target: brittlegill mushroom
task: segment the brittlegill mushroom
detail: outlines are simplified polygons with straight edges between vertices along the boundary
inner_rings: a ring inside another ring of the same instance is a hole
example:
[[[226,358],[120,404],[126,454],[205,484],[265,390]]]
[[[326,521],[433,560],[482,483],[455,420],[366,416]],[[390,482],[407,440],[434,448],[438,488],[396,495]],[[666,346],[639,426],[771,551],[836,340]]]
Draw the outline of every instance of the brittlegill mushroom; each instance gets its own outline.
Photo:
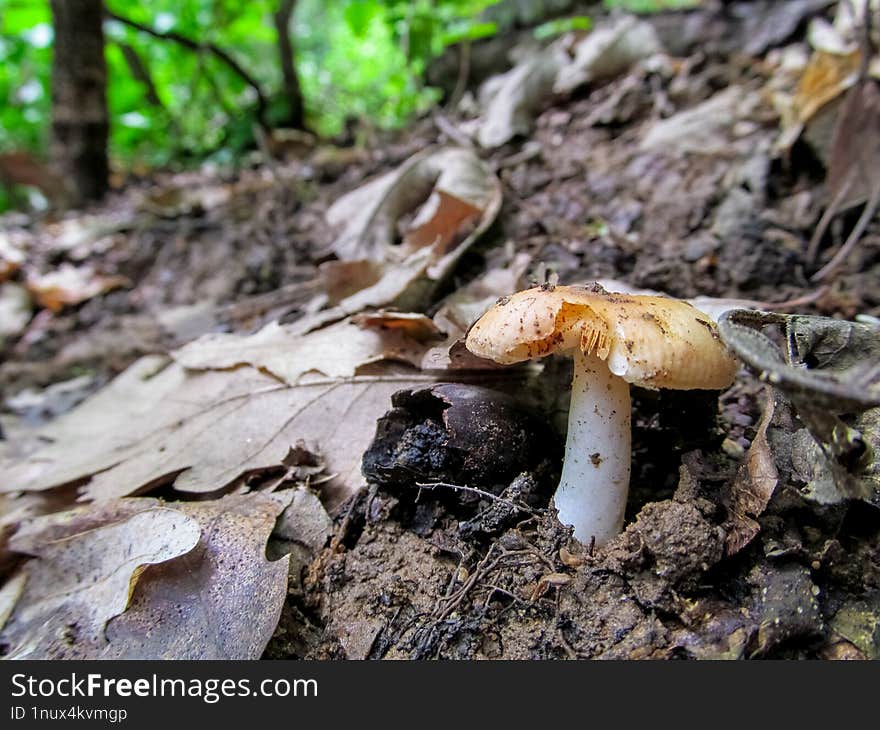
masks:
[[[738,363],[717,336],[714,321],[688,303],[668,297],[613,294],[596,285],[583,287],[543,285],[502,298],[470,328],[465,345],[473,354],[507,365],[556,353],[570,354],[575,358],[564,464],[554,501],[561,523],[574,526],[574,536],[582,542],[603,545],[622,530],[630,477],[631,447],[631,419],[630,384],[652,389],[724,389],[733,382]]]

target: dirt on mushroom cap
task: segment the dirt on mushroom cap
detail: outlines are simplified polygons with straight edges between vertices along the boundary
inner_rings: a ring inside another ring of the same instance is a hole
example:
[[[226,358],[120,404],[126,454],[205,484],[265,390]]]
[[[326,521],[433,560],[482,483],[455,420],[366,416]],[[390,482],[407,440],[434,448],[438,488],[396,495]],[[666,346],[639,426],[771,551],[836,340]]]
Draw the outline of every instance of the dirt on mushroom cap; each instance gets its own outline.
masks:
[[[593,353],[608,364],[610,370],[632,384],[652,388],[693,389],[722,389],[732,384],[738,363],[717,336],[715,325],[709,317],[686,302],[666,297],[613,294],[596,285],[587,287],[563,286],[536,287],[499,300],[471,329],[466,342],[468,349],[476,355],[504,364],[510,364],[579,348],[586,353]]]

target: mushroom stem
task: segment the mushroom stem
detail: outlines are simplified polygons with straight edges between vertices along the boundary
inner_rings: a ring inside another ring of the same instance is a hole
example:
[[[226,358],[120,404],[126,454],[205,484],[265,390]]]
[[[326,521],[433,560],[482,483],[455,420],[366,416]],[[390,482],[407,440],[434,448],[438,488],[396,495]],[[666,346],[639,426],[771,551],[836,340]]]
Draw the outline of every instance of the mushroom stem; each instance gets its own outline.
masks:
[[[631,404],[628,382],[610,372],[607,364],[591,354],[583,354],[579,348],[574,352],[574,369],[565,456],[560,482],[554,498],[560,522],[574,526],[574,537],[588,545],[594,537],[596,545],[603,545],[622,530],[630,477],[631,441]]]

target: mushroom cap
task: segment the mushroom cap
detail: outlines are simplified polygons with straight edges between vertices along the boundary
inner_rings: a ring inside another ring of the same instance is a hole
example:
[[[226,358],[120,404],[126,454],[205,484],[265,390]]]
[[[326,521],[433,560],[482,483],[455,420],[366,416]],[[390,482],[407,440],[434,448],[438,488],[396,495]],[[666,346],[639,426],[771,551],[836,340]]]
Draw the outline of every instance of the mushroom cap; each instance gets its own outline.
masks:
[[[599,286],[548,286],[544,285],[502,298],[477,321],[468,333],[465,346],[474,354],[504,364],[511,364],[556,353],[565,353],[579,348],[586,354],[594,354],[608,365],[610,371],[632,384],[650,388],[693,389],[724,389],[733,382],[739,364],[718,337],[714,321],[687,302],[666,297],[609,293]]]

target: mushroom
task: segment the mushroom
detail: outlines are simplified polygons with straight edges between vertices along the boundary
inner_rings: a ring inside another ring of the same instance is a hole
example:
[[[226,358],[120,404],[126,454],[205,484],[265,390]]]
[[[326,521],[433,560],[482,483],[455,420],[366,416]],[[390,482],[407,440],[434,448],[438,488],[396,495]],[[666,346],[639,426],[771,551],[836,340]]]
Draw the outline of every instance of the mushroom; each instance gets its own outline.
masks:
[[[574,526],[574,536],[584,543],[604,544],[621,531],[629,486],[631,453],[631,412],[629,384],[654,389],[723,389],[732,384],[738,365],[717,335],[714,321],[685,301],[659,296],[613,294],[596,285],[583,287],[543,285],[502,298],[473,325],[466,338],[466,347],[474,354],[506,365],[557,353],[571,354],[575,360],[564,463],[554,500],[561,523]]]

